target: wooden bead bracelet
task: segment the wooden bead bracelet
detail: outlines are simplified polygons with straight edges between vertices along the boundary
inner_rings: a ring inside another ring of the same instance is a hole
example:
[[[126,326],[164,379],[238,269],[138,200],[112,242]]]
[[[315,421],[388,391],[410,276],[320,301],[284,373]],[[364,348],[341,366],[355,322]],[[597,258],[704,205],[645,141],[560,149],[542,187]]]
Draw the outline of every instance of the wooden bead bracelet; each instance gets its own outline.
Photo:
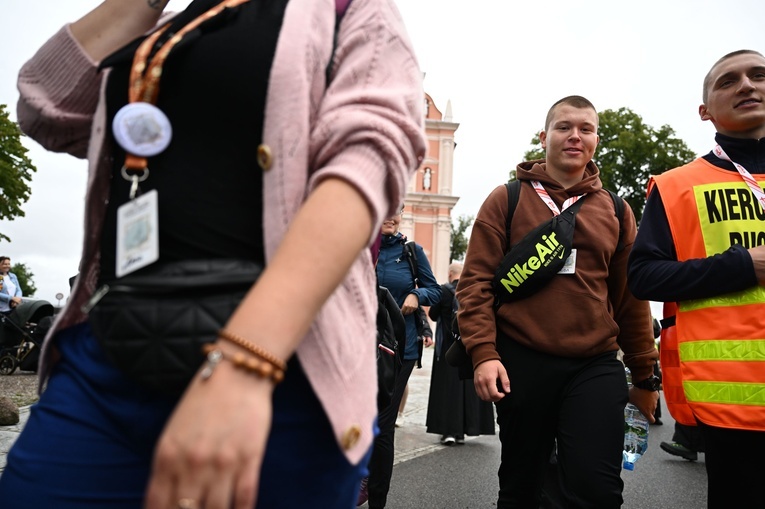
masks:
[[[262,378],[271,380],[275,384],[280,383],[284,378],[285,374],[285,370],[273,365],[270,361],[261,359],[238,352],[230,355],[225,353],[213,344],[205,344],[202,349],[207,357],[207,361],[200,373],[201,379],[206,380],[210,378],[215,368],[222,360],[226,360],[232,363],[236,368],[245,370]]]
[[[280,371],[286,371],[287,367],[285,362],[253,343],[239,336],[224,329],[218,331],[218,337],[235,344],[268,362]]]

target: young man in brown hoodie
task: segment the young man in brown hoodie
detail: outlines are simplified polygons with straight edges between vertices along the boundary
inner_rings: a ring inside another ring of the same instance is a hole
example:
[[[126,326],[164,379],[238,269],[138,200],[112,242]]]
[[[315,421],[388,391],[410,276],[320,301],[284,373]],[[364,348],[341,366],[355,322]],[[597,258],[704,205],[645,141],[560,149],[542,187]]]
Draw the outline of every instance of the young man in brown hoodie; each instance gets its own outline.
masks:
[[[505,254],[507,235],[508,191],[505,185],[497,187],[481,206],[474,225],[457,294],[460,304],[459,324],[465,346],[473,359],[476,392],[482,399],[496,403],[502,448],[497,508],[538,508],[545,470],[556,440],[562,490],[569,507],[619,508],[622,504],[623,483],[620,477],[624,427],[624,406],[630,400],[652,421],[658,394],[652,390],[635,388],[628,392],[623,364],[616,358],[619,347],[637,385],[657,390],[652,370],[656,360],[649,303],[637,300],[626,287],[627,258],[636,233],[634,214],[626,205],[621,221],[616,217],[614,200],[602,187],[597,166],[591,160],[598,143],[598,115],[592,103],[581,96],[569,96],[552,105],[540,137],[547,159],[520,163],[516,174],[521,183],[520,194],[510,227],[510,246],[514,246],[529,232],[579,199],[584,199],[576,218],[571,257],[564,269],[533,295],[496,306],[492,280]]]

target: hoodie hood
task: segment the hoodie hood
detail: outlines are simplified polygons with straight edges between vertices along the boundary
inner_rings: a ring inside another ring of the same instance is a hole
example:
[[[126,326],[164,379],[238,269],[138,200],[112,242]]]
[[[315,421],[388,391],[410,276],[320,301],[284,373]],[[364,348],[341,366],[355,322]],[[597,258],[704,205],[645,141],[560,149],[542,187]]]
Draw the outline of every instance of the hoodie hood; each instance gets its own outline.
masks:
[[[523,162],[517,165],[516,172],[516,178],[519,180],[539,180],[548,191],[554,190],[563,191],[562,186],[547,173],[545,159],[536,160]],[[594,193],[602,189],[602,183],[599,177],[599,170],[595,163],[591,161],[586,166],[583,178],[580,182],[566,190],[569,196]]]

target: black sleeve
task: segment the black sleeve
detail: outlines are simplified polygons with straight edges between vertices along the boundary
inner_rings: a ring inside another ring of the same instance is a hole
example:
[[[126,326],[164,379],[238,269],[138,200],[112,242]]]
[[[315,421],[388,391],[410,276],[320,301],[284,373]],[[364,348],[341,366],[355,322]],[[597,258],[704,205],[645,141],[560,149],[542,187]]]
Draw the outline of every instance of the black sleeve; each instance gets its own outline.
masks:
[[[448,291],[445,287],[445,285],[441,285],[441,297],[439,301],[434,304],[430,306],[428,313],[429,318],[435,322],[436,322],[441,318],[442,308],[443,310]]]
[[[427,317],[424,309],[420,305],[419,310],[418,317],[421,322],[422,326],[422,335],[426,337],[433,337],[433,332]]]
[[[640,227],[629,257],[628,284],[631,291],[639,299],[663,302],[674,302],[692,299],[707,298],[746,289],[756,285],[757,281],[751,256],[743,246],[734,245],[724,252],[710,257],[679,262],[674,248],[674,243],[664,207],[658,188],[654,188],[647,200]]]

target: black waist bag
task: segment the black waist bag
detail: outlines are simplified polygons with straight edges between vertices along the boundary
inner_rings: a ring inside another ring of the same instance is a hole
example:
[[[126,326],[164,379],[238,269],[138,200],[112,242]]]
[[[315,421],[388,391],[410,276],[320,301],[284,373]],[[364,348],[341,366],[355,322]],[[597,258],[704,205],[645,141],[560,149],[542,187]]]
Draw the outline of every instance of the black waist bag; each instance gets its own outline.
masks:
[[[218,333],[260,275],[263,268],[254,262],[239,260],[188,260],[160,265],[126,276],[104,285],[98,290],[86,307],[93,332],[114,364],[130,378],[144,386],[168,395],[177,396],[181,394],[203,362],[202,346],[215,340]]]
[[[548,283],[563,267],[571,252],[575,223],[575,216],[585,199],[581,198],[558,215],[538,226],[522,238],[520,242],[509,250],[496,270],[492,285],[498,304],[521,299],[534,294]]]

